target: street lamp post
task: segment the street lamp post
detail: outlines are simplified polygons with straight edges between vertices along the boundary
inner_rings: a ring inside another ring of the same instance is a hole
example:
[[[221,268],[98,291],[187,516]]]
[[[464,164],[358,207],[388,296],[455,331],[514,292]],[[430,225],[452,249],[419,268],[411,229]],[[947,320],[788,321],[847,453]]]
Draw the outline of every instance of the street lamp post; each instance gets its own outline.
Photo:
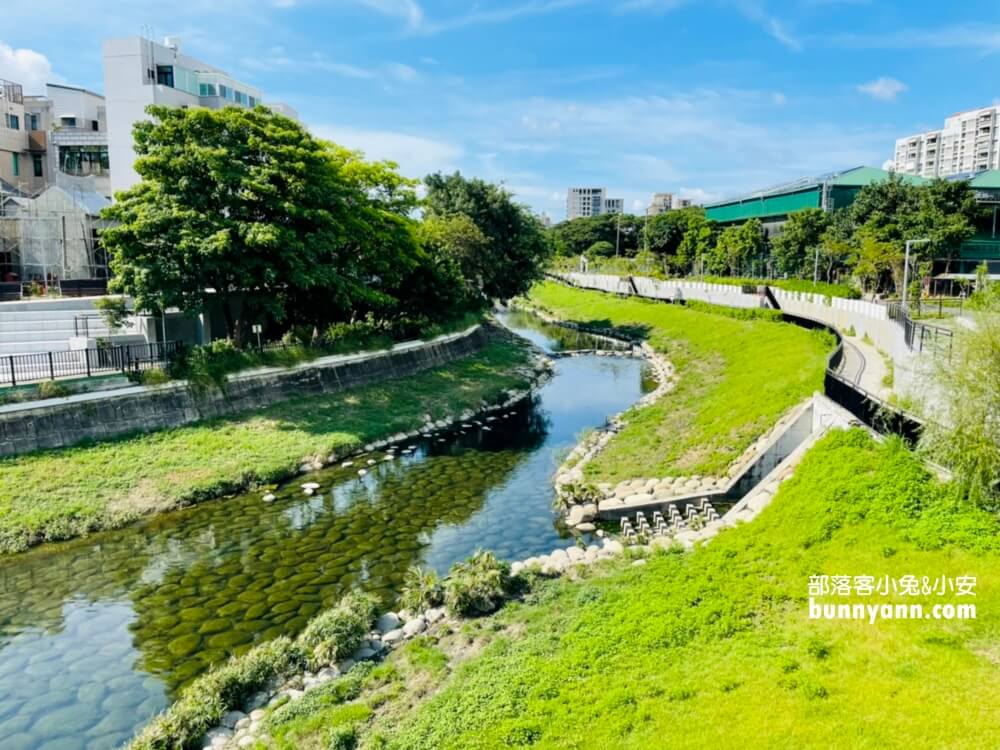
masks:
[[[615,252],[617,258],[619,256],[620,236],[620,225],[621,213],[619,212],[617,216],[616,242]]]
[[[909,269],[909,263],[912,246],[920,244],[928,244],[932,240],[926,239],[907,240],[905,246],[904,269],[904,273],[902,295],[902,305],[905,311],[907,307],[908,297]]]

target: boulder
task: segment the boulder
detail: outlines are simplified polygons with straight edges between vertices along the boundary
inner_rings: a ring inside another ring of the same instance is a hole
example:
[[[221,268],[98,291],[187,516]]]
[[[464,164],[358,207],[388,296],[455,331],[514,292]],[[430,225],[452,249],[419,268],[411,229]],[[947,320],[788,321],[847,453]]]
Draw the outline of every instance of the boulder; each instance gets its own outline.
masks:
[[[400,642],[404,639],[404,632],[402,628],[397,628],[383,634],[382,641],[385,645],[390,647]]]
[[[625,550],[622,544],[616,540],[607,540],[604,545],[603,549],[611,554],[620,554]]]
[[[247,715],[240,711],[233,710],[225,713],[220,721],[221,726],[230,729],[236,728],[236,726],[242,719],[247,718]]]
[[[426,630],[426,620],[422,617],[416,617],[405,624],[402,629],[405,637],[408,638],[412,638]]]
[[[395,612],[387,612],[378,618],[375,624],[375,629],[381,633],[387,633],[400,627],[400,619]]]
[[[581,533],[593,533],[596,529],[596,525],[590,522],[584,522],[576,525],[575,530]]]

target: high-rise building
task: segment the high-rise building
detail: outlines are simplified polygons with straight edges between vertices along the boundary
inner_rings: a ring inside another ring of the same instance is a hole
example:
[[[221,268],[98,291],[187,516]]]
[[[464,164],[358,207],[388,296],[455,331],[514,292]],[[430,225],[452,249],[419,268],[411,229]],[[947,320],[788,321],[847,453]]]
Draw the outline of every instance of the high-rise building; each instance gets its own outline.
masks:
[[[675,196],[671,193],[656,193],[646,211],[648,217],[652,217],[673,210],[678,210],[690,207],[694,205],[692,200]]]
[[[108,149],[112,171],[111,186],[114,191],[125,189],[137,183],[140,179],[133,167],[135,159],[132,130],[134,123],[148,118],[144,109],[151,104],[175,107],[206,107],[214,109],[230,106],[252,108],[263,101],[260,89],[236,80],[220,69],[182,53],[178,38],[168,36],[162,44],[140,37],[104,40],[103,58],[108,131]],[[295,117],[295,111],[285,105],[270,105],[276,110],[287,116]]]
[[[570,188],[567,193],[567,220],[571,220],[576,218],[618,213],[623,213],[623,199],[608,199],[605,188],[582,187],[580,188]]]
[[[930,178],[1000,169],[1000,131],[998,127],[1000,116],[1000,105],[957,113],[947,118],[942,129],[915,134],[897,140],[893,167],[896,172]]]

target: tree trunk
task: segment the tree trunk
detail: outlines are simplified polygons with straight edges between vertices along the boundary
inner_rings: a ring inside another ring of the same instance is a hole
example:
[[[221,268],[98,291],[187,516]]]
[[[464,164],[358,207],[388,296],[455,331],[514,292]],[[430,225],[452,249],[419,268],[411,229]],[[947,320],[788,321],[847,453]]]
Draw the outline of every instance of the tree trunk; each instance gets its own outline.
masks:
[[[224,319],[226,325],[227,337],[232,340],[236,341],[236,327],[230,300],[229,297],[222,297],[222,307]]]

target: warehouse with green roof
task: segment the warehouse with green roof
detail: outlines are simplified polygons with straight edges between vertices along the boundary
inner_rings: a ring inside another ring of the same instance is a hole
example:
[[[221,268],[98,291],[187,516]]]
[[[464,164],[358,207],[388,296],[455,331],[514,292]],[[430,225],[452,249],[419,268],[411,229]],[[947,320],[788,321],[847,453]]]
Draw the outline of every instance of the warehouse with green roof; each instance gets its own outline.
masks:
[[[801,179],[714,203],[705,204],[706,218],[723,225],[741,224],[750,219],[760,219],[767,234],[772,236],[779,231],[791,213],[808,208],[818,208],[830,211],[850,206],[863,186],[886,180],[890,177],[889,171],[863,166],[815,177]],[[939,273],[945,271],[952,276],[971,276],[983,260],[989,263],[991,273],[1000,273],[1000,223],[997,216],[1000,203],[1000,170],[991,170],[972,175],[957,175],[948,179],[968,180],[983,210],[977,223],[975,236],[963,243],[955,259],[946,267],[934,269]],[[912,184],[923,184],[929,181],[919,176],[900,174],[901,178]]]

